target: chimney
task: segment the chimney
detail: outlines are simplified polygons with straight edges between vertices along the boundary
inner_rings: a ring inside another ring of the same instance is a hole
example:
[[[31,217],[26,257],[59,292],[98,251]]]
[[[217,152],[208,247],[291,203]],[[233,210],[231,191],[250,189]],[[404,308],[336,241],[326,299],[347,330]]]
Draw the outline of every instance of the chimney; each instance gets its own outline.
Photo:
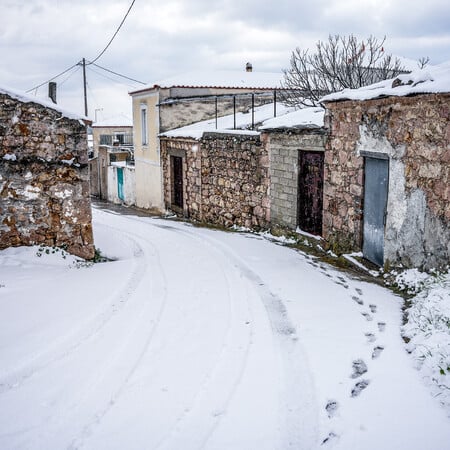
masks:
[[[246,72],[252,72],[252,64],[249,62],[247,62],[246,65]]]
[[[57,103],[56,98],[57,86],[56,82],[49,82],[48,87],[48,95],[52,102],[56,104]]]

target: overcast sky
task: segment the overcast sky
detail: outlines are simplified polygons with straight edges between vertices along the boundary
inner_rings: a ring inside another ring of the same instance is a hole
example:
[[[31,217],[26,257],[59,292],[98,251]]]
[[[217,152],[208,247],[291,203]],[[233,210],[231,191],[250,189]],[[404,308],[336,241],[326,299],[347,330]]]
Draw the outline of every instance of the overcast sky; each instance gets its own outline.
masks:
[[[446,0],[277,0],[273,1],[261,0],[137,0],[121,30],[105,54],[97,61],[99,65],[147,83],[192,70],[243,70],[247,60],[252,63],[255,71],[279,71],[288,67],[290,54],[294,48],[312,49],[317,41],[326,39],[329,34],[355,35],[363,39],[371,34],[380,38],[386,35],[386,50],[396,55],[414,59],[429,55],[433,64],[450,60],[450,2]],[[107,44],[131,4],[131,0],[0,0],[0,50],[1,54],[0,85],[22,90],[30,89],[75,64],[83,58],[93,60]],[[91,117],[106,118],[118,113],[131,114],[131,100],[127,92],[139,86],[90,66],[87,71],[88,83],[89,113]],[[79,113],[84,111],[82,92],[82,72],[78,66],[57,80],[59,105]],[[38,89],[37,96],[46,96],[47,87]]]

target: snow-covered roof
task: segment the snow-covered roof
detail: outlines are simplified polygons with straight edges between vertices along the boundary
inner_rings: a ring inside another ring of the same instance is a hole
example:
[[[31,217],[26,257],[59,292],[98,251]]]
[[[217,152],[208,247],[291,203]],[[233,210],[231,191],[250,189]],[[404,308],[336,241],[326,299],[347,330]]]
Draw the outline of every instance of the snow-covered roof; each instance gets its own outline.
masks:
[[[233,130],[234,124],[234,119],[233,114],[218,118],[216,127],[215,118],[206,120],[162,133],[161,136],[166,137],[187,138],[200,139],[204,132],[212,132],[246,134],[260,134],[257,132],[246,129],[252,125],[252,114],[251,110],[245,113],[241,112],[236,114],[236,126],[237,130]],[[254,124],[260,123],[272,117],[274,113],[274,104],[270,103],[259,107],[256,107],[254,111]],[[285,114],[293,109],[285,106],[281,104],[277,104],[277,115]]]
[[[62,116],[70,119],[79,120],[85,120],[90,121],[90,119],[82,115],[77,114],[66,110],[61,108],[57,105],[50,101],[45,100],[37,98],[28,94],[27,93],[3,86],[0,86],[0,93],[5,94],[11,97],[24,103],[33,103],[41,105],[47,108],[52,109],[62,114]]]
[[[132,119],[128,116],[124,114],[120,114],[113,116],[106,119],[95,122],[92,126],[97,128],[104,127],[132,127],[133,125]]]
[[[263,125],[258,128],[262,130],[296,128],[320,128],[324,126],[324,117],[325,109],[318,107],[308,107],[273,118],[264,121]]]
[[[191,88],[230,88],[253,89],[272,89],[281,88],[281,82],[284,75],[280,72],[275,73],[265,72],[227,71],[194,71],[157,81],[130,93],[133,94],[156,88],[172,88],[176,87]]]
[[[407,74],[400,75],[392,79],[386,80],[367,86],[356,89],[345,89],[341,91],[324,96],[320,101],[324,102],[344,100],[366,100],[389,96],[406,96],[415,94],[432,93],[450,93],[450,61],[442,64],[433,66],[428,66],[423,69],[419,69]]]

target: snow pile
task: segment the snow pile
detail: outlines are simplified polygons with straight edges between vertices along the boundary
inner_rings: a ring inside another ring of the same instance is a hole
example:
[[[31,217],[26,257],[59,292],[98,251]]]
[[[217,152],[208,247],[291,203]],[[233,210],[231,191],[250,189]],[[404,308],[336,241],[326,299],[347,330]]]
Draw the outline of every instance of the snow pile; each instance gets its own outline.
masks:
[[[131,118],[127,115],[126,115],[122,113],[117,115],[95,122],[92,127],[94,128],[111,127],[131,127],[133,126],[133,122]]]
[[[450,61],[439,65],[426,67],[407,74],[400,75],[393,79],[386,80],[367,86],[362,87],[358,89],[345,89],[341,91],[324,96],[320,102],[343,100],[365,100],[388,96],[405,96],[414,94],[431,93],[446,93],[450,92]]]
[[[11,161],[16,161],[17,159],[16,155],[14,154],[5,154],[3,157],[4,160]]]
[[[169,137],[179,137],[199,139],[202,137],[204,132],[213,132],[256,135],[260,132],[248,130],[252,124],[252,113],[251,109],[247,112],[241,112],[236,114],[236,126],[237,130],[233,130],[234,124],[234,116],[233,114],[217,118],[217,129],[215,118],[195,123],[190,125],[165,132],[160,136]],[[274,109],[273,103],[254,108],[253,120],[255,125],[273,117]],[[277,114],[282,115],[292,111],[294,109],[281,104],[277,104]]]
[[[408,311],[408,322],[402,328],[403,335],[410,339],[407,348],[416,361],[416,367],[420,370],[424,380],[431,390],[433,396],[437,397],[450,417],[450,272],[436,276],[409,272],[406,276],[398,276],[400,283],[407,284],[409,291],[421,289],[419,293],[412,299],[412,304]]]
[[[275,73],[265,72],[224,71],[194,71],[178,75],[162,80],[157,81],[135,91],[131,92],[131,94],[158,87],[163,88],[184,87],[237,88],[248,89],[252,88],[257,89],[273,89],[280,88],[283,79],[283,75],[280,71]]]
[[[259,127],[260,130],[292,128],[320,128],[324,126],[324,115],[325,111],[323,108],[315,107],[308,107],[310,108],[305,108],[270,119],[265,121],[261,127]]]
[[[425,272],[421,272],[416,268],[406,270],[398,274],[397,272],[392,272],[395,276],[395,284],[397,288],[409,294],[416,294],[420,292],[425,286],[430,279],[433,279],[431,275]]]
[[[44,100],[38,98],[27,94],[27,93],[3,86],[0,86],[0,94],[5,94],[10,97],[20,101],[24,103],[34,103],[59,112],[62,114],[62,117],[75,120],[90,120],[90,119],[81,115],[71,112],[65,110],[50,101]]]

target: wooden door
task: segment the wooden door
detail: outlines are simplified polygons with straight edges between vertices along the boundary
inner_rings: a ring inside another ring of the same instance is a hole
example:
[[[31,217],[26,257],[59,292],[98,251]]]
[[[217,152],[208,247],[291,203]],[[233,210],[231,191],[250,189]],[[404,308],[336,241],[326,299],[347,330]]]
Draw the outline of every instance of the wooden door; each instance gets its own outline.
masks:
[[[298,192],[298,204],[297,213],[298,225],[301,230],[317,235],[322,235],[323,193],[323,181],[324,153],[311,151],[299,151],[299,155]]]
[[[183,165],[183,161],[182,157],[175,156],[171,156],[172,180],[172,206],[179,207],[177,208],[183,209],[183,171],[182,167]]]

